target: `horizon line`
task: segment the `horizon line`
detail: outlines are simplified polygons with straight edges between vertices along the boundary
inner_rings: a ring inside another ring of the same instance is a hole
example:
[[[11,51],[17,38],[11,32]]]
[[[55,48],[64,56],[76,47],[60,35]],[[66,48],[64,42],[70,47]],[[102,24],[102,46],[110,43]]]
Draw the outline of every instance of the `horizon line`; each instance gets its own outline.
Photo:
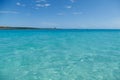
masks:
[[[62,29],[71,29],[75,30],[73,29],[80,30],[120,30],[120,28],[62,28],[58,27],[60,28],[54,27],[37,27],[33,26],[35,27],[28,26],[30,27],[27,27],[23,26],[25,27],[21,26],[22,27],[18,26],[17,27],[11,26],[0,26],[0,30],[3,29],[54,29],[52,30],[59,29],[57,30]]]

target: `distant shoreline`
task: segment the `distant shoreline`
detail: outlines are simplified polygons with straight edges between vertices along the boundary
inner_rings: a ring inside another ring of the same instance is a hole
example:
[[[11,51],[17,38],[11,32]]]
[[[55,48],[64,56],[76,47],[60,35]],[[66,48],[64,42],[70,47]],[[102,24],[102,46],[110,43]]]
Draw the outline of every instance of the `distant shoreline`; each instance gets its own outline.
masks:
[[[46,30],[44,29],[48,30],[52,30],[57,28],[38,28],[34,27],[36,28],[32,27],[12,27],[0,26],[0,30],[32,30],[30,29],[35,30]]]
[[[4,26],[0,26],[0,30],[101,30],[99,31],[104,30],[115,30],[120,31],[120,29],[84,29],[70,28],[64,28],[66,29],[62,28],[44,28],[30,27],[12,27]]]

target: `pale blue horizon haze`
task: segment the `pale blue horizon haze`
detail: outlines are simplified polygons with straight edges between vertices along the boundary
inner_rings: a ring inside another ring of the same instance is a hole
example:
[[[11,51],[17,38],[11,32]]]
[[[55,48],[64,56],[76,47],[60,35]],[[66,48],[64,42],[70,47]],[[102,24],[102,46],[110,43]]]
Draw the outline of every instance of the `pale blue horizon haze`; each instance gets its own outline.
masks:
[[[90,29],[94,28],[97,29],[101,28],[106,29],[120,29],[120,0],[0,0],[0,25],[3,26],[23,27],[31,27],[50,28],[54,28],[52,27],[61,28],[80,28]]]

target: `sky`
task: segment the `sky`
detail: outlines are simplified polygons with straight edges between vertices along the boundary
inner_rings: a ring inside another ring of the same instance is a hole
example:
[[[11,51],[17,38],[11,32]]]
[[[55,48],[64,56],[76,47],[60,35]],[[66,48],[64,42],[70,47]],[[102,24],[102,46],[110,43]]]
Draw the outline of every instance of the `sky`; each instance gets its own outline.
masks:
[[[112,29],[110,28],[120,29],[120,0],[0,0],[0,25],[3,26],[23,27],[30,27],[49,28],[55,28],[53,27],[60,28],[76,28],[93,29],[91,28],[100,29],[98,28],[107,29]]]

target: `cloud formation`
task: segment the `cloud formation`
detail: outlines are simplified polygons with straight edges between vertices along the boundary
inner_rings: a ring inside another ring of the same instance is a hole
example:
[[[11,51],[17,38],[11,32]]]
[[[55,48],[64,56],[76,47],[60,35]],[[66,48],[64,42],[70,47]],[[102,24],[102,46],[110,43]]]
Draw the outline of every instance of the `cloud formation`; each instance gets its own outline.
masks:
[[[37,7],[48,7],[52,5],[48,3],[47,3],[45,4],[36,4]]]
[[[20,4],[22,3],[18,2],[15,4],[18,6],[27,6],[24,4]]]
[[[16,5],[20,6],[22,4],[19,2],[17,2]]]
[[[52,3],[51,3],[47,0],[32,0],[35,2],[31,5],[34,5],[31,7],[30,4],[27,4],[27,6],[37,10],[39,10],[41,8],[45,8],[50,7]],[[25,6],[25,3],[24,3],[20,1],[15,4],[18,6]],[[72,9],[73,7],[72,3],[71,5],[67,5],[63,8],[69,9]],[[82,14],[82,12],[72,12],[69,14],[78,15]],[[61,15],[61,16],[66,14],[62,13],[57,13],[57,15]],[[68,0],[73,3],[77,0]],[[53,6],[54,6],[54,5],[53,4]]]

